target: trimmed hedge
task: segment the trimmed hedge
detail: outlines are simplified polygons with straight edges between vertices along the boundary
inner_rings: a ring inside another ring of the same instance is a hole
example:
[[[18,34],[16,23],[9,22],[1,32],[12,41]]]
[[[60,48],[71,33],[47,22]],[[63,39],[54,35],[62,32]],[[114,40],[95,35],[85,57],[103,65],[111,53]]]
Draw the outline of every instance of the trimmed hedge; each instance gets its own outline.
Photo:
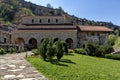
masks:
[[[120,60],[120,54],[107,54],[106,53],[105,58],[111,59]]]
[[[74,49],[74,52],[79,54],[83,54],[86,55],[88,53],[82,48],[76,48],[78,49]]]

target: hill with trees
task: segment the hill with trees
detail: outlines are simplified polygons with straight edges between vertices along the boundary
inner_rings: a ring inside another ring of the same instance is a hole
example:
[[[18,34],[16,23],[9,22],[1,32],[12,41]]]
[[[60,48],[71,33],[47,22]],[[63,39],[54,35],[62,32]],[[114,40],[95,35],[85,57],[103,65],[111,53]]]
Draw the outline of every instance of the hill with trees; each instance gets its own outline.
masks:
[[[8,24],[15,23],[15,24],[19,24],[22,17],[27,15],[28,16],[34,15],[38,16],[47,15],[54,15],[56,16],[65,15],[68,23],[74,23],[78,25],[86,25],[101,26],[105,26],[109,27],[113,29],[119,29],[119,26],[115,25],[111,22],[107,22],[99,21],[90,20],[83,18],[79,18],[73,15],[71,15],[66,12],[61,8],[63,7],[54,8],[49,4],[48,3],[46,7],[34,4],[30,2],[27,2],[23,0],[0,0],[0,22],[4,22]]]

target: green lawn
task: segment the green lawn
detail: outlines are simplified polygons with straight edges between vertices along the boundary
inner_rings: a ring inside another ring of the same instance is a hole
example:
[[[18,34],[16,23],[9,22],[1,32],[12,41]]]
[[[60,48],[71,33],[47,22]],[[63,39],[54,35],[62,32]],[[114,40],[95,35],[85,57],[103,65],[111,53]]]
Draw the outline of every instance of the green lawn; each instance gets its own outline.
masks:
[[[35,66],[37,70],[44,74],[49,80],[120,80],[120,61],[107,59],[101,58],[97,58],[83,55],[77,54],[73,53],[75,54],[70,55],[66,55],[62,58],[61,62],[58,63],[54,62],[52,63],[43,61],[43,60],[38,57],[31,57],[27,58],[28,61],[34,66]]]

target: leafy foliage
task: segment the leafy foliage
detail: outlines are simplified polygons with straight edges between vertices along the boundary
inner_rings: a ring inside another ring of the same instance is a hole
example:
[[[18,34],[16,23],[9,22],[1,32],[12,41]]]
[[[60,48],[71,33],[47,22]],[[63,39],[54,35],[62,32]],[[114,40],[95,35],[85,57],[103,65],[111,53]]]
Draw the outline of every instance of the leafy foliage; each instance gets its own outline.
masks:
[[[68,53],[74,53],[74,50],[72,49],[68,49]]]
[[[64,52],[68,52],[66,50],[67,48],[64,42],[63,42],[59,40],[54,43],[56,55],[57,57],[57,59],[59,62],[62,57],[63,57],[64,53]]]
[[[120,60],[120,54],[106,54],[105,57],[106,58],[118,60]]]
[[[118,37],[115,42],[114,48],[119,48],[120,46],[120,37]]]
[[[9,53],[13,54],[15,51],[13,47],[10,47],[9,49]]]
[[[39,49],[40,54],[44,61],[47,57],[46,53],[47,51],[47,46],[49,42],[49,39],[47,38],[45,38],[41,44],[41,45]]]
[[[34,55],[40,55],[39,50],[37,49],[32,49],[32,53],[34,53]]]
[[[117,40],[118,36],[114,35],[115,34],[110,34],[108,37],[108,44],[112,45],[113,46],[114,45],[116,40]]]
[[[2,55],[6,53],[4,49],[2,48],[0,48],[0,55]]]
[[[51,61],[52,61],[52,59],[55,55],[55,48],[53,46],[53,41],[52,43],[51,39],[47,45],[47,50],[46,54],[48,59]]]
[[[74,52],[79,54],[83,54],[86,55],[88,53],[82,48],[76,48],[78,49],[74,49]]]
[[[107,54],[108,54],[112,52],[112,46],[110,45],[99,45],[94,43],[88,42],[85,44],[85,48],[84,49],[87,53],[87,55],[100,57],[104,57],[106,53]]]
[[[62,57],[63,57],[64,53],[67,53],[68,52],[66,43],[63,41],[59,40],[54,43],[52,42],[54,41],[47,39],[49,38],[45,38],[41,44],[39,48],[37,53],[41,53],[40,54],[43,59],[43,60],[50,59],[48,60],[52,61],[52,59],[56,54],[56,56],[58,60],[59,62]]]

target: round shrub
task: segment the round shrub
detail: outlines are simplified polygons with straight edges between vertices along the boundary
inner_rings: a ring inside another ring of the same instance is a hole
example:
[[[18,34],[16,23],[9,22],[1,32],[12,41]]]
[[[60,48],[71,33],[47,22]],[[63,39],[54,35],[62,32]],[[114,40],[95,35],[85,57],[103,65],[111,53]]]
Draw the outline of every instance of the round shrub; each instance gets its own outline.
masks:
[[[5,51],[2,47],[0,50],[0,55],[6,54],[5,53]]]
[[[14,48],[10,47],[12,48],[9,48],[9,53],[13,54],[15,52]]]

